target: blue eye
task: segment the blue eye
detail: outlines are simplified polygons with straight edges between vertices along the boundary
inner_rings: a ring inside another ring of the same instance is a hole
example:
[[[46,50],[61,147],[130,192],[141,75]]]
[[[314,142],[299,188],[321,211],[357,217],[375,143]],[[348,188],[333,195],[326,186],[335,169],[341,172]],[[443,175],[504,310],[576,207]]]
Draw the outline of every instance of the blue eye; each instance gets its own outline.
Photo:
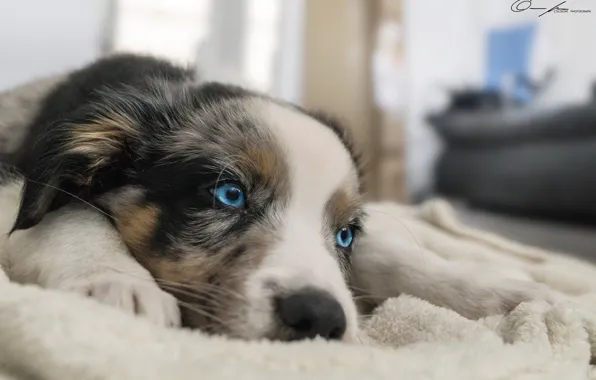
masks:
[[[353,241],[354,235],[354,228],[351,226],[347,226],[342,228],[337,232],[336,237],[336,244],[343,248],[349,248],[351,245]]]
[[[213,194],[216,200],[227,206],[235,208],[239,208],[245,205],[245,197],[244,192],[239,186],[232,183],[223,183],[217,185],[213,190]]]

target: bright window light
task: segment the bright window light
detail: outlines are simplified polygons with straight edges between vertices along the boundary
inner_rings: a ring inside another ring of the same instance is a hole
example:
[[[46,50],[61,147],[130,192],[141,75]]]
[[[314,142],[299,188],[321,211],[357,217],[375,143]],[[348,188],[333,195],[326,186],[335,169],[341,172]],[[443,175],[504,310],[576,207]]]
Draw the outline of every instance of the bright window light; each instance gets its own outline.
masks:
[[[206,36],[209,29],[209,20],[211,0],[116,0],[114,27],[113,50],[119,52],[123,51],[147,54],[163,57],[182,64],[192,64],[196,62],[199,46]]]

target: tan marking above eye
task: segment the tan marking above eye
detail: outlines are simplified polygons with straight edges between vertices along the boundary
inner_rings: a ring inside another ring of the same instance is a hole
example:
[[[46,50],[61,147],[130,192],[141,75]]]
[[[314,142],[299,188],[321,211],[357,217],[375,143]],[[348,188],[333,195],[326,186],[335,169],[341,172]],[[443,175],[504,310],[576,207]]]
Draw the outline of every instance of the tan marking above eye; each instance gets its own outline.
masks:
[[[138,206],[134,205],[118,210],[114,218],[116,226],[126,244],[136,257],[148,248],[148,243],[155,231],[160,211],[158,207],[154,205],[142,206]]]
[[[241,154],[246,158],[245,162],[240,162],[241,165],[250,166],[252,170],[253,170],[261,175],[263,180],[268,183],[276,182],[285,177],[284,172],[284,165],[283,160],[279,157],[279,153],[272,149],[266,149],[263,147],[251,147]]]
[[[330,198],[326,205],[325,210],[326,217],[330,223],[332,223],[334,227],[341,227],[349,223],[354,216],[360,210],[361,202],[359,194],[355,191],[350,190],[348,187],[344,187],[337,190]]]

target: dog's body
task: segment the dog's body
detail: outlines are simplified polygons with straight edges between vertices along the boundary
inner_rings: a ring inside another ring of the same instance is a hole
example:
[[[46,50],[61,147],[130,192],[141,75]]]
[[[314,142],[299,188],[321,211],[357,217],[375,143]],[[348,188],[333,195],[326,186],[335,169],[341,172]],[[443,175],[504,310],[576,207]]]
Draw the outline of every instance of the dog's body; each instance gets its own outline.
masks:
[[[191,73],[159,60],[133,56],[119,56],[100,61],[73,74],[47,96],[15,161],[19,174],[5,177],[0,191],[0,209],[10,211],[0,217],[0,232],[13,232],[5,243],[0,241],[0,261],[12,280],[79,292],[167,325],[182,324],[242,338],[299,339],[319,335],[329,339],[354,340],[357,329],[357,309],[352,292],[358,293],[361,307],[377,305],[381,300],[406,292],[473,318],[506,311],[522,301],[535,298],[551,299],[549,291],[538,285],[485,276],[490,270],[467,270],[406,245],[392,235],[392,227],[367,214],[360,198],[362,167],[345,131],[327,118],[239,88],[215,84],[197,84]]]

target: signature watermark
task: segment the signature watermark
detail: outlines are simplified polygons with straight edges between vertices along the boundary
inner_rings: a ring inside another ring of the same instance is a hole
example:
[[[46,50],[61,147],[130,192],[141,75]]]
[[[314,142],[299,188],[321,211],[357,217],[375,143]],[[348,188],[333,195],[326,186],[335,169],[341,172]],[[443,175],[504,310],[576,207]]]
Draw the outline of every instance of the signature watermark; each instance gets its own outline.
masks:
[[[538,17],[541,17],[547,14],[566,13],[591,13],[591,10],[587,9],[582,9],[562,7],[568,1],[563,1],[556,5],[551,7],[543,7],[533,6],[532,0],[515,0],[511,6],[511,11],[516,12],[530,11],[534,11],[538,13]]]

